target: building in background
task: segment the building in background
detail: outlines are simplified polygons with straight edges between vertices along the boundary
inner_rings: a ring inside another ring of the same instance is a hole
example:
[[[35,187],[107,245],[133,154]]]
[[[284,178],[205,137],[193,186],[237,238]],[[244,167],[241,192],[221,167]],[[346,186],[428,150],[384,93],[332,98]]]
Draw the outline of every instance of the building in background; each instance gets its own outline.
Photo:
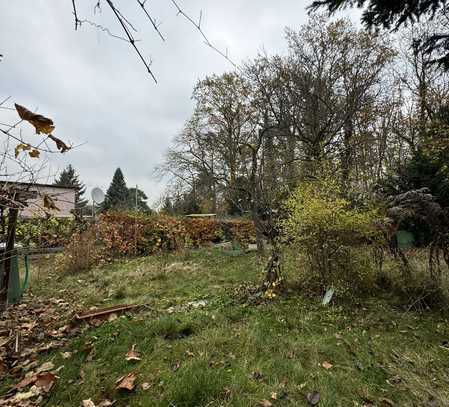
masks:
[[[27,194],[27,206],[20,210],[19,217],[24,218],[42,218],[52,216],[59,218],[68,218],[74,216],[76,192],[76,188],[72,187],[57,186],[49,184],[29,183],[16,182],[0,181],[0,191],[19,191]]]

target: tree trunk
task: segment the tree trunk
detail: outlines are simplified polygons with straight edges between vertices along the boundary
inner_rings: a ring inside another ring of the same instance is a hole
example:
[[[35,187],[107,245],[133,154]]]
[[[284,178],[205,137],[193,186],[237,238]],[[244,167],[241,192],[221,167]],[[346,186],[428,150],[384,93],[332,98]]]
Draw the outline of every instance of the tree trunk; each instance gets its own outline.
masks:
[[[352,164],[352,150],[351,141],[353,134],[353,127],[352,120],[348,119],[345,124],[344,128],[343,149],[341,156],[341,181],[342,193],[346,196],[348,195],[350,188],[350,176]]]
[[[252,199],[251,208],[252,218],[255,228],[256,238],[257,252],[259,256],[263,256],[265,251],[264,249],[263,234],[263,225],[261,220],[259,211],[260,203],[260,196],[259,189],[257,181],[257,171],[258,167],[257,162],[257,150],[251,147],[252,157],[251,182],[252,188]]]
[[[274,288],[279,283],[281,276],[280,258],[279,253],[279,248],[276,242],[272,240],[272,248],[271,253],[266,269],[265,279],[263,285],[264,288],[267,289]]]

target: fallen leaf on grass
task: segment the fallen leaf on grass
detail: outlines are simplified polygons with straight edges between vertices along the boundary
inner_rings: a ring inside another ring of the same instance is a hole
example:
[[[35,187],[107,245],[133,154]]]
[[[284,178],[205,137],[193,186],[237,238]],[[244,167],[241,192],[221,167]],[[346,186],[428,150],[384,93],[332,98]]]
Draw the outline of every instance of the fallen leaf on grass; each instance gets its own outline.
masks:
[[[83,400],[81,405],[83,406],[81,407],[96,407],[94,403],[91,399],[86,399],[88,400]]]
[[[113,405],[115,403],[109,400],[105,400],[99,403],[97,407],[109,407]]]
[[[320,393],[316,391],[311,392],[307,393],[306,398],[309,405],[314,406],[318,405],[318,404],[320,401]]]
[[[116,389],[121,390],[133,391],[135,387],[135,381],[137,377],[134,373],[129,373],[128,375],[120,377],[116,382],[117,384]]]
[[[172,366],[172,371],[175,372],[181,367],[181,365],[180,361],[176,361]]]
[[[14,386],[14,388],[19,389],[25,388],[36,381],[36,377],[35,375],[31,375],[25,377],[18,383]]]
[[[259,405],[262,407],[271,407],[274,405],[268,400],[264,399],[259,402]]]
[[[150,389],[151,388],[151,384],[146,382],[144,383],[142,383],[141,386],[142,390],[144,390],[145,391]]]
[[[127,353],[126,356],[126,360],[129,361],[140,361],[141,359],[138,353],[138,352],[135,351],[136,344],[133,344],[131,348]]]
[[[331,369],[333,366],[333,364],[329,363],[331,362],[325,361],[322,363],[322,367],[326,369],[327,370]]]
[[[49,371],[54,369],[55,366],[54,365],[52,362],[46,362],[40,366],[36,371],[37,374]]]
[[[28,392],[18,393],[14,396],[13,400],[18,402],[28,400],[39,395],[39,391],[38,390],[34,385]]]
[[[107,319],[109,321],[107,322],[112,322],[118,319],[118,317],[117,313],[113,313],[109,315]]]
[[[32,321],[30,322],[24,323],[20,325],[20,328],[23,329],[31,331],[32,330],[37,326],[37,322],[36,321]]]
[[[35,383],[36,386],[41,389],[45,392],[48,393],[51,389],[56,381],[56,377],[53,373],[47,372],[48,373],[44,373],[37,375]]]
[[[62,352],[61,355],[63,359],[67,359],[71,358],[72,354],[71,352]]]
[[[276,392],[272,392],[271,395],[271,399],[276,400],[278,399],[278,394]]]

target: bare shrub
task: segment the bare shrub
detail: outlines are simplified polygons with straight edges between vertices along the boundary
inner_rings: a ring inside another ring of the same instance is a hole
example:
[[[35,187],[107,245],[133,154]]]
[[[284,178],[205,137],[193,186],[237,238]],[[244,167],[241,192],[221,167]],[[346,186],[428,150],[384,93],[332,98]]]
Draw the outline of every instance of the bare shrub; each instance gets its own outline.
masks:
[[[91,227],[85,231],[75,233],[68,244],[66,245],[63,256],[59,257],[57,268],[63,272],[68,273],[77,273],[87,271],[93,267],[106,261],[104,248],[98,241],[95,227]]]

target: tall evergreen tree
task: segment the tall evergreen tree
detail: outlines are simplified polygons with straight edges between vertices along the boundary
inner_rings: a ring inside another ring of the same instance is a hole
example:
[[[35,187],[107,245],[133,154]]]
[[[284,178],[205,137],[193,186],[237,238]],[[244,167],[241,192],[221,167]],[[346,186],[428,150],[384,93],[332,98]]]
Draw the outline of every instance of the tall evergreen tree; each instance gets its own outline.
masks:
[[[126,185],[125,179],[123,174],[120,168],[117,168],[115,172],[111,183],[106,193],[105,199],[103,205],[103,210],[107,210],[114,209],[121,210],[129,208],[129,191]]]
[[[414,23],[425,17],[431,19],[435,19],[440,16],[445,18],[448,0],[314,0],[308,9],[314,11],[324,7],[332,14],[344,8],[356,6],[364,9],[362,13],[362,21],[368,28],[379,27],[390,29],[397,29],[410,23]],[[444,67],[444,69],[449,70],[449,31],[432,34],[426,38],[415,38],[415,46],[421,47],[425,52],[434,56],[434,62]]]
[[[128,193],[128,201],[129,209],[132,209],[144,212],[151,212],[151,210],[146,202],[148,198],[145,193],[141,190],[137,188],[133,187],[134,188],[129,188]]]
[[[70,163],[59,175],[60,176],[54,180],[54,185],[58,186],[71,187],[75,187],[77,191],[75,195],[75,209],[77,213],[80,213],[86,206],[88,202],[83,196],[86,190],[85,184],[78,179],[80,178]]]

